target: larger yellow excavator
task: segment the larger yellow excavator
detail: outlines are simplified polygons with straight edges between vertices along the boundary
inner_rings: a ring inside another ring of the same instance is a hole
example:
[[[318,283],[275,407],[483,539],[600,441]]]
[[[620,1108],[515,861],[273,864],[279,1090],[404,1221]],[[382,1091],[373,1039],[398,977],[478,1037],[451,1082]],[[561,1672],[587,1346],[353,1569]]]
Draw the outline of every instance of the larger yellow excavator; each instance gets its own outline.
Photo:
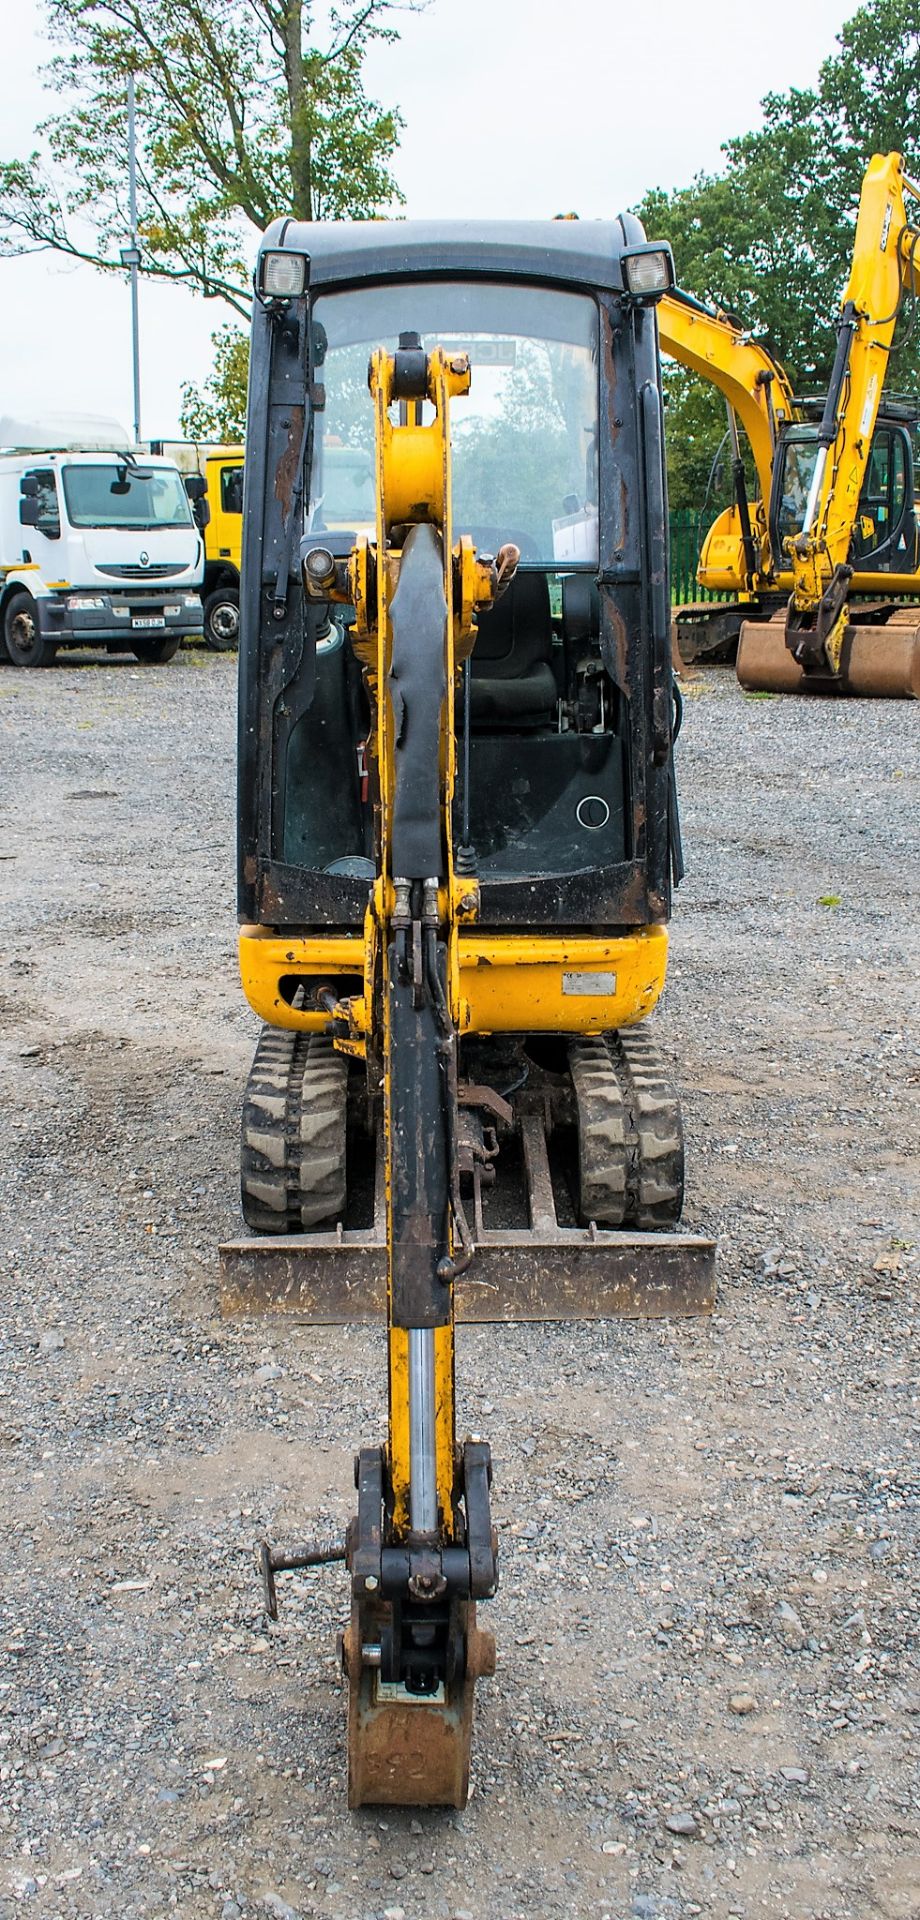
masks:
[[[672,683],[662,399],[654,308],[674,278],[669,253],[628,216],[610,223],[275,223],[257,264],[246,446],[240,664],[239,845],[240,965],[247,998],[265,1024],[243,1103],[240,1182],[248,1236],[221,1250],[225,1310],[291,1312],[301,1321],[386,1320],[387,1438],[356,1455],[357,1508],[344,1541],[261,1548],[266,1608],[273,1615],[279,1574],[344,1559],[352,1610],[341,1644],[348,1696],[349,1803],[465,1804],[475,1681],[492,1670],[495,1645],[476,1617],[499,1580],[486,1440],[458,1435],[455,1321],[705,1313],[713,1302],[714,1245],[680,1229],[683,1153],[679,1106],[645,1023],[663,988],[672,887],[681,870],[673,753],[680,711]]]
[[[672,291],[661,303],[661,350],[712,380],[726,396],[734,439],[735,504],[716,520],[702,548],[698,577],[702,586],[736,596],[729,604],[703,603],[677,611],[677,642],[687,657],[738,643],[738,677],[747,688],[782,691],[846,692],[887,696],[920,695],[920,562],[912,432],[917,422],[918,404],[887,397],[883,390],[902,294],[918,292],[920,234],[909,218],[907,202],[920,196],[898,153],[872,158],[862,184],[849,281],[842,300],[835,365],[824,403],[796,402],[781,365],[724,316]],[[748,503],[736,421],[748,434],[758,477],[760,500]]]

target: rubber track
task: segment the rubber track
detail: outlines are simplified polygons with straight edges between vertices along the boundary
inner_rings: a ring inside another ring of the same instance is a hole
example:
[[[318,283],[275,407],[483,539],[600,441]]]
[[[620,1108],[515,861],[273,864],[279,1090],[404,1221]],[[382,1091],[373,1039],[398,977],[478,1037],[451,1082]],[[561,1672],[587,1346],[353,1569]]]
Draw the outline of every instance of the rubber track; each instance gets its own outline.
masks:
[[[683,1201],[684,1163],[683,1133],[678,1098],[665,1071],[650,1033],[642,1025],[601,1036],[584,1037],[571,1042],[569,1058],[578,1111],[580,1207],[582,1221],[610,1227],[632,1227],[642,1230],[671,1227],[679,1220]]]
[[[244,1219],[251,1231],[262,1233],[298,1232],[335,1218],[344,1211],[346,1188],[346,1129],[348,1062],[328,1037],[283,1031],[264,1026],[247,1084],[241,1123],[241,1194]]]

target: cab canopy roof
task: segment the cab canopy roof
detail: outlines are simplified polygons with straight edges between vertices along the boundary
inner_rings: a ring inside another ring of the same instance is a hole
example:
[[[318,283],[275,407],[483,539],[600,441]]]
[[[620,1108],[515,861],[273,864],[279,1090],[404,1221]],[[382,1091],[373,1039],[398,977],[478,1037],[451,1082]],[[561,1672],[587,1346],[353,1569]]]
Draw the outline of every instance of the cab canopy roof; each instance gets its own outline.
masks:
[[[131,438],[118,421],[107,417],[88,413],[60,413],[53,415],[35,415],[27,418],[8,415],[0,416],[0,450],[7,452],[49,452],[61,451],[112,452],[129,451],[132,446]]]
[[[462,277],[519,275],[538,280],[582,282],[616,291],[623,288],[620,252],[645,241],[644,229],[636,216],[626,213],[610,221],[422,220],[306,223],[287,218],[274,221],[264,235],[260,250],[286,249],[308,255],[310,285],[378,277],[386,279],[419,272]]]

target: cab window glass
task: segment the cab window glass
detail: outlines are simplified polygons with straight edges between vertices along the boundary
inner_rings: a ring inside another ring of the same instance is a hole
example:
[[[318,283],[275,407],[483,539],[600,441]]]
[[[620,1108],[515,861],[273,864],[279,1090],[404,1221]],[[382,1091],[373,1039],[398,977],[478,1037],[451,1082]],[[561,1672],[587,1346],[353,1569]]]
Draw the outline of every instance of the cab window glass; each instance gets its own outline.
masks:
[[[778,523],[780,546],[788,538],[792,538],[802,531],[807,503],[817,461],[818,447],[816,435],[786,441],[783,447],[782,489]]]
[[[156,467],[146,469],[115,462],[94,464],[67,464],[62,470],[64,493],[71,522],[75,527],[109,529],[189,528],[192,524],[191,509],[181,477],[176,468]]]
[[[456,528],[471,532],[479,545],[495,548],[508,538],[520,547],[523,565],[597,565],[598,312],[593,297],[549,287],[410,280],[319,297],[313,308],[315,363],[325,394],[323,410],[316,413],[310,481],[309,531],[352,532],[373,527],[375,514],[374,413],[367,394],[367,359],[376,346],[395,351],[402,332],[417,332],[427,353],[439,342],[449,354],[468,354],[473,372],[470,393],[455,398],[451,410],[453,509]]]
[[[904,443],[899,434],[893,441],[891,464],[891,488],[892,526],[898,521],[903,510],[906,492],[906,465]]]
[[[900,507],[892,504],[899,497],[903,507],[904,483],[903,448],[898,437],[880,428],[875,434],[867,466],[857,512],[852,551],[854,560],[865,559],[889,541],[894,519],[898,518]]]
[[[243,465],[222,467],[220,474],[221,508],[225,513],[242,514],[243,481]]]
[[[49,538],[55,539],[60,537],[60,516],[55,477],[53,470],[34,470],[29,476],[38,483],[39,516],[36,522],[36,530]]]

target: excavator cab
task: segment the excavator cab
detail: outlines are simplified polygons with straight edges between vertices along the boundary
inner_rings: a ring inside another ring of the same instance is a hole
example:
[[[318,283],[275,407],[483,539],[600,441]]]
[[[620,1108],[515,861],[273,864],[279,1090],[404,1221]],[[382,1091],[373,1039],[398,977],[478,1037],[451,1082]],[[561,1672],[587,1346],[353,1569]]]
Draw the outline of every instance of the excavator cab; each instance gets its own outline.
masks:
[[[386,1442],[357,1455],[357,1514],[339,1548],[261,1549],[267,1608],[273,1613],[277,1572],[345,1557],[353,1605],[342,1653],[349,1691],[349,1802],[466,1803],[474,1679],[490,1671],[495,1652],[475,1613],[499,1579],[486,1441],[455,1437],[454,1321],[706,1312],[713,1302],[713,1244],[680,1231],[684,1150],[676,1096],[643,1022],[664,987],[668,916],[681,865],[673,750],[679,721],[670,660],[666,494],[655,302],[673,277],[669,256],[628,216],[614,223],[276,225],[266,234],[257,271],[246,446],[239,728],[239,955],[245,992],[264,1026],[243,1104],[241,1186],[248,1237],[221,1249],[225,1310],[293,1312],[301,1322],[386,1318],[389,1409]]]
[[[853,524],[849,558],[855,573],[914,574],[917,563],[917,532],[912,435],[917,419],[916,408],[887,406],[879,413]],[[784,430],[776,448],[770,507],[770,536],[776,574],[789,570],[789,543],[801,535],[819,454],[818,423],[804,421]]]

